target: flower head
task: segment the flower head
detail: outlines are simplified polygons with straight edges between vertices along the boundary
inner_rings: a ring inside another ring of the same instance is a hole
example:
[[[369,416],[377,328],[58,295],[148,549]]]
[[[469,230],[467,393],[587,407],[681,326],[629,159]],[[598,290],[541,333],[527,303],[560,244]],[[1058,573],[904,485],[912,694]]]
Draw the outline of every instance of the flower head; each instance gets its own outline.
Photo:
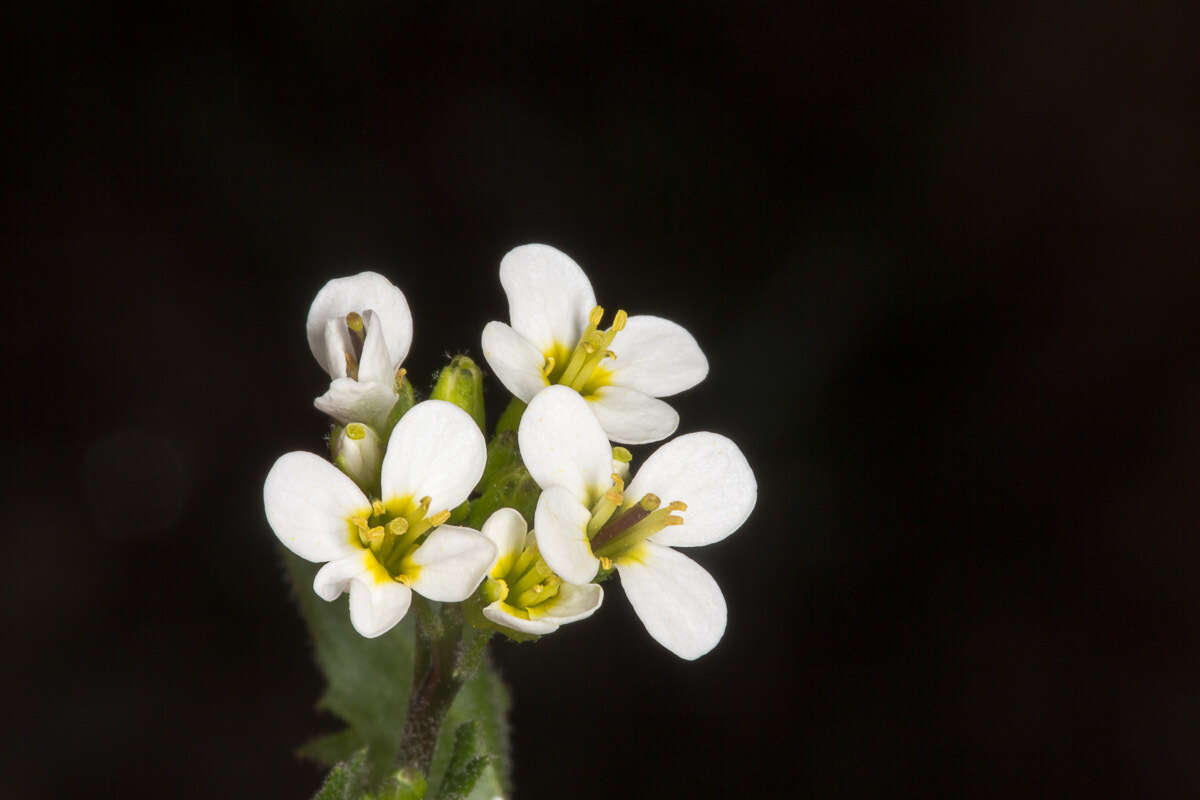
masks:
[[[307,323],[307,336],[313,355],[332,379],[329,390],[314,402],[317,408],[340,422],[364,422],[382,431],[389,412],[397,399],[397,371],[408,353],[413,338],[413,324],[410,309],[402,292],[381,275],[368,271],[352,276],[331,280],[319,291],[310,308]]]
[[[309,452],[291,452],[277,459],[264,484],[264,502],[268,521],[282,543],[299,556],[313,562],[326,562],[314,579],[314,592],[330,602],[349,589],[351,622],[361,635],[372,638],[387,632],[405,616],[414,591],[434,601],[455,602],[469,598],[495,560],[497,547],[478,531],[444,524],[453,509],[464,501],[482,473],[486,456],[482,435],[470,415],[448,402],[433,400],[415,405],[394,428],[381,466],[381,497],[369,498],[350,478],[331,463]]]
[[[528,634],[543,635],[557,630],[561,625],[589,617],[600,607],[603,597],[601,586],[594,584],[577,585],[565,582],[551,571],[539,553],[535,534],[527,531],[527,526],[521,515],[512,508],[501,508],[492,514],[482,527],[482,533],[497,547],[497,555],[482,588],[483,595],[490,602],[482,610],[483,615],[495,624]]]
[[[508,298],[511,326],[493,320],[482,332],[482,352],[498,378],[513,395],[528,403],[547,385],[566,385],[588,399],[605,432],[613,441],[636,444],[660,440],[674,433],[680,419],[672,407],[658,398],[674,395],[699,383],[707,374],[708,362],[691,334],[676,323],[654,316],[629,316],[619,309],[606,330],[600,327],[605,312],[597,303],[589,280],[580,267],[565,254],[547,245],[527,244],[511,251],[501,260],[500,280]]]
[[[722,638],[726,622],[726,605],[720,590],[710,573],[673,548],[706,545],[725,538],[740,527],[755,505],[757,492],[754,475],[738,447],[724,436],[705,432],[682,435],[653,452],[626,486],[620,475],[612,472],[613,455],[607,438],[585,401],[568,388],[555,386],[538,393],[524,413],[517,436],[526,468],[543,489],[535,513],[534,523],[542,558],[565,582],[589,583],[601,569],[616,569],[631,605],[651,636],[680,657],[692,660],[709,651]]]

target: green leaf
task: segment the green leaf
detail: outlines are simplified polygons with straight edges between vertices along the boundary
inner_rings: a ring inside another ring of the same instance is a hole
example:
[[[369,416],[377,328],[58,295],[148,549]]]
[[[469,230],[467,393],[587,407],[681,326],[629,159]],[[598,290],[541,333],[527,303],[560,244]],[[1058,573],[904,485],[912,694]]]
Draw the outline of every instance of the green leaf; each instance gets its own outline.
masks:
[[[313,738],[297,749],[296,754],[301,757],[327,767],[331,767],[339,762],[347,759],[363,746],[362,742],[353,729],[347,728],[342,731]]]
[[[469,795],[463,795],[470,800],[489,800],[498,796],[507,798],[511,792],[510,781],[508,715],[511,703],[509,693],[488,658],[484,657],[474,677],[463,687],[449,712],[440,737],[432,768],[432,774],[441,778],[436,784],[446,790],[445,782],[454,749],[454,733],[467,723],[476,722],[478,727],[473,733],[479,747],[471,753],[481,752],[486,761],[476,767],[479,771]],[[436,796],[442,800],[442,792]]]
[[[359,749],[351,759],[340,763],[333,767],[322,786],[314,796],[313,800],[354,800],[360,796],[364,780],[365,762],[367,754],[366,749]]]
[[[366,773],[371,783],[377,783],[393,766],[399,746],[398,738],[404,721],[412,678],[413,626],[411,615],[389,633],[374,639],[364,638],[351,627],[346,598],[329,603],[316,596],[311,587],[317,567],[285,551],[284,558],[287,571],[295,589],[297,603],[311,635],[315,658],[328,686],[316,705],[345,721],[352,731],[323,737],[301,748],[301,753],[322,763],[352,742],[367,746]]]
[[[368,640],[357,633],[350,624],[346,598],[328,604],[315,595],[311,588],[317,567],[281,549],[288,574],[294,586],[297,603],[311,635],[315,659],[328,685],[317,706],[334,714],[350,725],[347,729],[316,738],[300,748],[299,754],[326,766],[344,760],[366,745],[362,772],[363,782],[374,787],[393,771],[411,689],[413,662],[413,613],[386,635]],[[507,717],[511,701],[505,687],[485,655],[476,674],[464,686],[453,703],[440,735],[431,774],[444,775],[452,751],[454,731],[466,721],[478,722],[479,751],[490,757],[477,780],[468,800],[486,800],[510,794],[509,745]],[[383,786],[380,798],[421,796],[389,779]]]

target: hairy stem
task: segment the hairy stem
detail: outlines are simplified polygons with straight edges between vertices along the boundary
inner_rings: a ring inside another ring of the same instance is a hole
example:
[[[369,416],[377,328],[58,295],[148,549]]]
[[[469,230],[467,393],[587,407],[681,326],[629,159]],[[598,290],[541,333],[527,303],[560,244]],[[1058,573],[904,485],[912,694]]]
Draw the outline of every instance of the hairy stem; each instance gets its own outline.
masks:
[[[455,604],[436,611],[425,598],[414,596],[414,605],[417,615],[414,661],[414,678],[401,740],[398,764],[401,768],[429,776],[440,732],[450,708],[460,689],[475,673],[481,660],[489,635],[464,624],[460,610]]]

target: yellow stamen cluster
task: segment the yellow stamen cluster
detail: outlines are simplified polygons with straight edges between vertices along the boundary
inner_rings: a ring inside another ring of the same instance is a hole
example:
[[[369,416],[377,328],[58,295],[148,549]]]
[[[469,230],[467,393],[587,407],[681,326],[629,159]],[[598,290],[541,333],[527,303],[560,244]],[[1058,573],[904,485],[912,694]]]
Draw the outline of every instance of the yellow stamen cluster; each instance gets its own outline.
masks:
[[[569,386],[577,391],[583,390],[592,379],[604,359],[615,359],[616,355],[609,347],[618,332],[625,327],[628,317],[625,311],[619,309],[615,315],[612,324],[607,330],[601,331],[598,327],[605,311],[601,306],[595,306],[589,314],[588,325],[574,348],[557,380],[558,384]],[[555,370],[555,357],[550,356],[543,370],[548,379]]]
[[[601,561],[602,569],[611,569],[611,559],[619,555],[667,526],[683,524],[683,518],[672,513],[686,511],[688,505],[681,501],[672,501],[663,508],[660,498],[650,492],[634,503],[625,504],[623,480],[613,473],[613,487],[594,504],[587,529],[591,550]]]
[[[406,585],[410,583],[409,579],[400,572],[400,564],[420,542],[429,530],[444,523],[451,515],[448,509],[429,515],[431,497],[427,496],[397,514],[390,514],[386,505],[378,500],[373,501],[369,517],[361,516],[352,517],[350,521],[356,530],[358,542],[366,549],[370,550],[376,559],[395,580]]]
[[[506,574],[499,578],[490,578],[485,582],[484,593],[490,602],[502,601],[508,608],[509,613],[529,619],[528,610],[557,596],[562,580],[554,574],[541,556],[534,538],[530,537],[523,551]]]

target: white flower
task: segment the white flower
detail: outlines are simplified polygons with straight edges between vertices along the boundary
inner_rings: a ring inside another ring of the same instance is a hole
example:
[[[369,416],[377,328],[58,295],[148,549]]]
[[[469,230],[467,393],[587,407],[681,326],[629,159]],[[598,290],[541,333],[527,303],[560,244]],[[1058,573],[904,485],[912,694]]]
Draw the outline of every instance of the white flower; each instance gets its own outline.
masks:
[[[307,320],[307,336],[313,355],[332,379],[329,390],[314,402],[317,408],[342,423],[358,421],[367,423],[384,433],[384,424],[398,396],[396,390],[397,370],[408,353],[413,338],[413,324],[410,309],[402,292],[381,275],[368,271],[352,276],[330,280],[320,291],[312,303]]]
[[[411,602],[412,590],[434,601],[457,602],[470,597],[496,558],[496,546],[478,531],[444,524],[451,510],[464,501],[482,474],[486,457],[484,439],[468,413],[445,401],[429,400],[414,406],[397,424],[388,443],[381,470],[382,499],[371,501],[347,475],[319,456],[305,452],[291,452],[277,459],[264,484],[264,502],[268,521],[282,543],[299,556],[313,562],[329,562],[317,572],[313,591],[330,602],[349,589],[351,622],[361,635],[373,638],[387,632],[403,618]]]
[[[522,516],[512,508],[501,508],[492,514],[484,524],[481,532],[497,547],[497,556],[483,590],[490,603],[481,610],[484,616],[494,623],[528,634],[543,635],[557,630],[561,625],[589,617],[600,607],[603,597],[602,588],[595,584],[576,585],[564,582],[551,571],[539,554],[535,534],[527,531],[527,526]]]
[[[672,407],[658,398],[671,396],[698,384],[707,374],[708,362],[691,334],[677,324],[656,316],[629,316],[618,310],[608,331],[598,329],[604,310],[597,306],[591,284],[581,268],[565,254],[547,245],[529,244],[511,250],[501,261],[500,280],[508,298],[511,326],[495,321],[488,323],[482,334],[482,350],[494,373],[512,394],[527,403],[548,384],[568,385],[589,400],[610,440],[634,444],[658,441],[671,435],[678,428],[679,416]]]
[[[705,545],[724,539],[740,527],[755,505],[757,490],[754,475],[738,447],[726,437],[706,432],[683,435],[657,449],[642,465],[626,489],[620,477],[611,472],[613,458],[605,434],[578,394],[557,385],[539,393],[525,411],[518,433],[520,451],[526,467],[543,490],[535,512],[534,524],[542,558],[566,582],[587,583],[601,570],[615,566],[630,603],[652,637],[683,659],[695,659],[712,649],[723,635],[726,622],[726,604],[717,584],[703,568],[672,548]]]

